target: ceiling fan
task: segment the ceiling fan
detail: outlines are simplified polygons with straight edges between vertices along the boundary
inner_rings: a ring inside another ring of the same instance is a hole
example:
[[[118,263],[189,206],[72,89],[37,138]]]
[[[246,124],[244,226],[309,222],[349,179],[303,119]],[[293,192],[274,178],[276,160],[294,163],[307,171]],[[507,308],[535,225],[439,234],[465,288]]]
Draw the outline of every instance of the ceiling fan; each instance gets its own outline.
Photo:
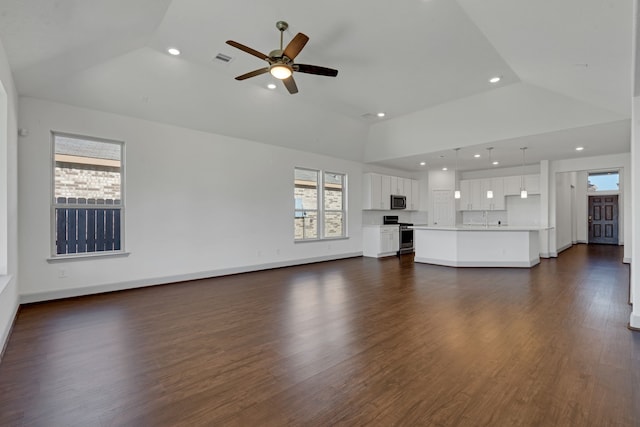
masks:
[[[291,40],[287,46],[283,50],[283,33],[288,27],[288,23],[283,21],[278,21],[275,26],[280,32],[280,48],[272,51],[267,55],[232,40],[228,40],[226,43],[234,47],[268,62],[269,66],[252,71],[235,77],[236,80],[243,80],[269,72],[276,78],[282,80],[290,95],[299,92],[293,76],[293,72],[298,72],[325,76],[336,77],[339,72],[334,69],[312,65],[294,63],[295,58],[305,46],[309,39],[305,34],[299,33]]]

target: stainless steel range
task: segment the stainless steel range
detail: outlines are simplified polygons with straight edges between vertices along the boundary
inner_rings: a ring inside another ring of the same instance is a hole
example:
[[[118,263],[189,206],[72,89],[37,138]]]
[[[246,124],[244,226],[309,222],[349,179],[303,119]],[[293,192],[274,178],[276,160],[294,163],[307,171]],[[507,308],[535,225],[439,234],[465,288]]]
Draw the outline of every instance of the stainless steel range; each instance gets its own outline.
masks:
[[[399,248],[398,255],[414,252],[414,233],[413,229],[408,228],[414,224],[408,223],[399,222],[398,216],[392,215],[387,216],[383,216],[383,224],[388,225],[399,224]]]

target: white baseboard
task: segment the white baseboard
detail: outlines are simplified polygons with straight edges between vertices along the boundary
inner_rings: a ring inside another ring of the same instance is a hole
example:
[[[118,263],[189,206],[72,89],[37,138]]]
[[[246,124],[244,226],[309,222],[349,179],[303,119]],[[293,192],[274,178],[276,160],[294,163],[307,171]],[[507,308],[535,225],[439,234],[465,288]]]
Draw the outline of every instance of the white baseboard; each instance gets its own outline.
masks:
[[[525,261],[497,261],[475,262],[456,261],[418,257],[414,257],[414,262],[453,267],[507,267],[530,268],[540,263],[539,259],[531,260],[527,262]]]
[[[10,283],[12,276],[10,275],[0,275],[0,295],[8,285]]]
[[[17,315],[20,305],[16,302],[11,314],[11,321],[7,325],[5,329],[0,337],[0,362],[2,361],[9,339],[10,335],[16,320]]]
[[[557,249],[555,257],[556,256],[557,258],[557,254],[558,254],[571,247],[573,246],[571,245],[573,244],[569,243]]]
[[[179,275],[149,278],[84,287],[45,292],[40,292],[28,294],[22,294],[20,297],[21,304],[54,300],[58,299],[103,293],[178,282],[216,277],[286,267],[343,259],[362,256],[362,252],[349,253],[316,257],[296,260],[284,261],[223,269],[198,272]]]
[[[629,327],[635,330],[636,330],[640,331],[640,313],[636,313],[635,311],[630,315]]]

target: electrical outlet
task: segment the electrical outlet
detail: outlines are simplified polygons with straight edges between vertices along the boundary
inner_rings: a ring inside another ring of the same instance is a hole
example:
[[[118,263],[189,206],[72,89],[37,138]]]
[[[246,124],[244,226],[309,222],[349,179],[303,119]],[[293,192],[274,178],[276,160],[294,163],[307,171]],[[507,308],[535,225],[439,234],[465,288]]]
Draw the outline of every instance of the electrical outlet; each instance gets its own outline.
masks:
[[[59,268],[58,271],[58,277],[61,278],[66,278],[67,276],[67,270],[64,268]]]

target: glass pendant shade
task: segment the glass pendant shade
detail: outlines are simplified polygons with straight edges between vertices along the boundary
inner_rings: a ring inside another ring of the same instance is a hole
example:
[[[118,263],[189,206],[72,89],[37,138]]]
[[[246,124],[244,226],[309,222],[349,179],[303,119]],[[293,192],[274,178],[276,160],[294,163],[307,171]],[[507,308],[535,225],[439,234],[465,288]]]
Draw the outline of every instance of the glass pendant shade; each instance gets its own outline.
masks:
[[[454,180],[454,190],[455,188],[454,195],[454,199],[460,199],[461,197],[461,193],[459,189],[458,188],[457,176],[458,166],[458,153],[460,149],[461,148],[457,148],[455,149],[454,150],[456,155],[455,160]]]
[[[292,74],[292,70],[290,66],[283,64],[274,64],[276,65],[272,65],[269,71],[274,77],[278,79],[283,80],[291,76]]]
[[[489,151],[489,164],[491,165],[493,164],[492,159],[492,153],[493,147],[490,147],[486,149]],[[493,191],[490,189],[486,191],[486,197],[487,199],[491,199],[495,196],[493,196]]]
[[[522,199],[526,199],[528,197],[528,193],[525,186],[525,151],[528,147],[523,147],[521,148],[522,152],[522,164],[521,185],[521,189],[520,196]]]

